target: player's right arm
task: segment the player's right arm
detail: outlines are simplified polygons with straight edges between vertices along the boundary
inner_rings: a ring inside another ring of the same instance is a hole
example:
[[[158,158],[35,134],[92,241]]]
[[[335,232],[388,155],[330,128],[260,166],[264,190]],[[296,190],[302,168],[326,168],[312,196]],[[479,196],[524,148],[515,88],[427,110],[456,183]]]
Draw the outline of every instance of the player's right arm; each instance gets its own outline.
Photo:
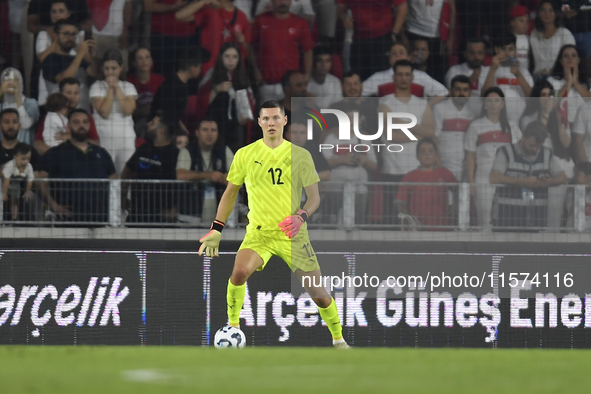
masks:
[[[229,182],[221,198],[217,211],[215,218],[217,220],[225,223],[233,209],[237,195],[241,185],[235,185]]]

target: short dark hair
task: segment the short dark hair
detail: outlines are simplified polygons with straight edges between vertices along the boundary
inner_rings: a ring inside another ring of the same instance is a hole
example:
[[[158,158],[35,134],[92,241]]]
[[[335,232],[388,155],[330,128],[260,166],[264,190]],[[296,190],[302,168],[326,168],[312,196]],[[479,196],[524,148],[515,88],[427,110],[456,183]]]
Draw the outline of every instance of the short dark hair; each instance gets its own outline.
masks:
[[[525,139],[533,137],[538,144],[542,144],[547,139],[548,133],[546,126],[542,122],[538,121],[531,121],[526,127],[523,132],[523,138]]]
[[[69,100],[63,93],[58,92],[50,94],[47,98],[46,105],[46,110],[49,112],[57,112],[64,109],[68,107]]]
[[[416,154],[418,155],[420,148],[425,144],[431,144],[434,148],[435,152],[438,153],[438,149],[436,144],[434,140],[430,138],[423,138],[417,143],[416,148]]]
[[[217,122],[213,117],[207,116],[203,118],[197,123],[197,127],[196,130],[199,130],[201,127],[203,122],[213,122],[217,124],[215,125],[219,127]]]
[[[284,88],[290,84],[290,80],[292,75],[299,73],[302,73],[298,70],[289,70],[285,72],[281,79],[281,84],[283,88]]]
[[[332,56],[332,52],[329,46],[322,44],[317,45],[313,50],[313,55],[314,61],[316,61],[316,57],[322,55],[328,55]]]
[[[504,34],[499,34],[494,40],[494,47],[497,48],[502,48],[508,45],[512,44],[516,45],[516,36],[512,34],[508,33]]]
[[[70,122],[73,115],[77,113],[81,113],[86,115],[86,116],[90,118],[89,112],[84,109],[80,108],[74,108],[68,115],[68,121]]]
[[[147,50],[151,55],[151,51],[148,47],[144,46],[138,46],[132,53],[132,58],[135,62],[135,59],[137,55],[140,50]]]
[[[17,116],[17,120],[21,121],[20,120],[20,115],[17,109],[10,107],[12,108],[7,108],[3,109],[0,113],[0,121],[3,119],[5,114],[10,114],[8,113],[14,114]]]
[[[469,38],[466,42],[466,48],[467,48],[469,44],[483,44],[486,50],[487,45],[488,45],[486,41],[482,38],[478,37],[471,37],[473,38]]]
[[[14,153],[18,154],[25,155],[31,152],[32,151],[32,147],[30,145],[20,142],[15,146],[16,152]]]
[[[101,60],[101,64],[103,64],[108,61],[115,61],[121,66],[123,66],[123,56],[120,51],[116,48],[110,48],[105,51],[105,52]]]
[[[395,73],[398,67],[410,67],[413,72],[415,68],[413,64],[410,60],[404,59],[400,59],[402,60],[398,60],[392,67]]]
[[[72,19],[70,18],[64,18],[66,19],[61,19],[55,22],[53,26],[55,33],[59,34],[63,26],[73,26],[77,28],[79,28],[78,24]]]
[[[454,88],[453,87],[456,82],[467,84],[469,85],[471,84],[470,79],[468,76],[459,74],[461,75],[454,76],[451,81],[450,88]]]
[[[358,76],[361,82],[361,78],[358,72],[351,70],[343,74],[342,81],[343,83],[345,79],[346,78],[350,78],[356,76]]]
[[[200,50],[190,49],[186,49],[179,53],[177,61],[178,65],[177,70],[180,71],[186,71],[193,67],[197,67],[201,65],[203,60],[201,55]]]
[[[80,86],[80,83],[78,79],[73,77],[68,77],[63,79],[62,79],[59,84],[59,89],[61,93],[66,85],[76,85]]]
[[[261,105],[258,112],[260,118],[260,116],[261,110],[264,109],[279,108],[281,112],[285,115],[285,110],[283,106],[279,101],[275,100],[268,100]]]

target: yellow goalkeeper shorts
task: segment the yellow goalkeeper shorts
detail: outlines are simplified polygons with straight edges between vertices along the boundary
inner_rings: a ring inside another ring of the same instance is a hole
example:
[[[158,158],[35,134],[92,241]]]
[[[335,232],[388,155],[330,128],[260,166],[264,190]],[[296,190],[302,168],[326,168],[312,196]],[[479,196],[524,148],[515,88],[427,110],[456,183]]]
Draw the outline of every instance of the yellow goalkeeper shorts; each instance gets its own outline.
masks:
[[[320,269],[316,255],[311,245],[307,231],[300,232],[297,236],[290,240],[282,231],[269,231],[263,232],[259,230],[253,230],[248,232],[238,250],[250,249],[256,252],[263,260],[263,264],[257,271],[262,271],[271,257],[275,255],[279,257],[285,261],[293,272],[299,269],[305,272],[314,271]]]

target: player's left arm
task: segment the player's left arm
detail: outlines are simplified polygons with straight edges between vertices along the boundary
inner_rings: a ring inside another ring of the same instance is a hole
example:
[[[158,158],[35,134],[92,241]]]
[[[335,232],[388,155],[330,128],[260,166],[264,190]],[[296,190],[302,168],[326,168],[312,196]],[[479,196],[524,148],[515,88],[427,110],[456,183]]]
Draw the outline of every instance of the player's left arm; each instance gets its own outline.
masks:
[[[306,204],[304,205],[303,210],[307,212],[310,217],[318,208],[320,204],[320,196],[319,192],[318,183],[313,184],[308,186],[304,188],[307,198]]]

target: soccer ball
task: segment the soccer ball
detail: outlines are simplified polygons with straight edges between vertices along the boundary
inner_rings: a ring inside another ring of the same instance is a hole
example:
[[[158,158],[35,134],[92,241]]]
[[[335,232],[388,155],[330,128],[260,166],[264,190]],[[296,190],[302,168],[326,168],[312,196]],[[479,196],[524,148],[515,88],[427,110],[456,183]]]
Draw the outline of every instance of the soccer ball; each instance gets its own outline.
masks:
[[[239,328],[230,326],[226,326],[219,329],[216,333],[214,339],[214,346],[217,348],[241,348],[245,347],[246,343],[246,338],[243,332]]]

